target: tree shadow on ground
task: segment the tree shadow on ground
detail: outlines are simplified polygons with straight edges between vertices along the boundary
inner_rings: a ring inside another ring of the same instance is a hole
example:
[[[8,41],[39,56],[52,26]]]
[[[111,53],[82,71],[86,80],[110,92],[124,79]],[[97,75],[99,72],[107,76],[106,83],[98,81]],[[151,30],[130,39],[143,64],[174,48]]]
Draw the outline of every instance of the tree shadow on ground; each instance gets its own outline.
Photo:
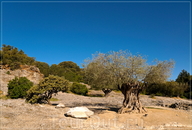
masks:
[[[88,108],[96,114],[102,114],[106,112],[106,109],[108,111],[112,111],[118,113],[118,110],[121,108],[111,107],[108,108]]]
[[[65,106],[70,108],[77,107],[81,107],[83,106],[88,108],[94,112],[96,114],[101,114],[105,112],[106,110],[109,111],[118,112],[118,111],[120,108],[120,106],[112,105],[108,103],[96,103],[82,102],[83,103],[79,102],[75,102],[71,105],[67,105],[67,103]],[[59,105],[57,104],[59,103],[53,103],[50,105],[55,106]]]
[[[60,103],[51,103],[52,106],[56,106]]]
[[[86,95],[89,97],[104,97],[104,94],[88,94],[90,95]]]
[[[117,107],[111,107],[110,106],[109,111],[113,111],[117,113],[119,112],[117,111],[121,108]]]
[[[112,105],[108,103],[87,103],[83,102],[85,103],[74,103],[75,106],[83,106],[88,107],[88,108],[96,113],[102,113],[107,110],[110,111],[118,112],[118,111],[120,108],[120,106]]]

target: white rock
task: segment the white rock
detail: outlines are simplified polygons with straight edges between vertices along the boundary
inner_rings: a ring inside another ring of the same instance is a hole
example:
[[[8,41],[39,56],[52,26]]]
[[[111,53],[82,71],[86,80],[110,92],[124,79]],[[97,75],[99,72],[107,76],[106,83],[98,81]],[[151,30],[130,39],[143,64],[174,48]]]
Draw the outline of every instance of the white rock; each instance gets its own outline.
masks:
[[[39,105],[41,107],[45,107],[43,105]]]
[[[166,123],[165,126],[167,127],[172,126],[168,123]]]
[[[64,104],[60,103],[54,108],[64,108],[66,106]]]
[[[65,115],[68,116],[70,116],[76,118],[81,118],[86,119],[94,114],[94,112],[89,110],[88,108],[84,107],[77,107],[73,108],[70,108],[68,112],[67,111]]]

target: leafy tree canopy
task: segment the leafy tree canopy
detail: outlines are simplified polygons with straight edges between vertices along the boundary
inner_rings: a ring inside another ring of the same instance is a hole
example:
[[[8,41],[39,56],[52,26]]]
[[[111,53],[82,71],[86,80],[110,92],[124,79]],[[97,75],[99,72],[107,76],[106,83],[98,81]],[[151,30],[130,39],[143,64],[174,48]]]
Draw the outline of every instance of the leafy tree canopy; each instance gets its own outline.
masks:
[[[80,67],[75,63],[71,61],[65,61],[63,62],[62,62],[57,65],[55,64],[51,65],[50,70],[50,74],[55,75],[59,75],[57,76],[63,77],[68,80],[74,82],[78,82],[82,81],[82,73]]]
[[[182,70],[179,74],[176,80],[176,82],[181,83],[186,83],[190,81],[190,75],[186,70]]]
[[[65,61],[58,64],[58,65],[63,68],[72,70],[72,71],[76,72],[80,71],[80,67],[75,63],[71,61]]]
[[[41,73],[43,73],[45,77],[49,76],[49,68],[50,68],[48,64],[44,62],[36,61],[35,64],[35,66],[39,68]]]
[[[100,88],[116,88],[117,86],[130,81],[142,81],[150,83],[157,82],[164,82],[167,80],[171,73],[171,71],[174,65],[174,63],[172,60],[168,61],[160,61],[156,60],[154,65],[148,65],[146,61],[148,60],[143,56],[139,55],[132,55],[130,52],[126,51],[121,51],[121,50],[117,52],[111,51],[107,53],[97,53],[93,55],[92,59],[86,59],[84,65],[85,81],[93,87]]]

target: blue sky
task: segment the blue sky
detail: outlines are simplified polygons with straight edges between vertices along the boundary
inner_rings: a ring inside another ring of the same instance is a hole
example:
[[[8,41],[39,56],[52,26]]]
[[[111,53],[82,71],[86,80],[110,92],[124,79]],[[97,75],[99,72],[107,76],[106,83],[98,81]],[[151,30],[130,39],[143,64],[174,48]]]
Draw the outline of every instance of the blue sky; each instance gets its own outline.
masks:
[[[109,51],[129,50],[132,54],[138,54],[146,55],[149,63],[150,63],[155,59],[162,60],[168,60],[173,59],[176,63],[172,75],[170,79],[175,80],[182,69],[184,69],[191,73],[190,66],[191,45],[190,42],[190,2],[6,2],[1,3],[2,8],[1,15],[2,19],[1,32],[2,30],[1,44],[4,44],[13,46],[23,50],[29,57],[35,57],[37,61],[45,62],[49,64],[57,64],[63,61],[72,61],[81,66],[84,60],[89,57],[97,51],[105,53]]]

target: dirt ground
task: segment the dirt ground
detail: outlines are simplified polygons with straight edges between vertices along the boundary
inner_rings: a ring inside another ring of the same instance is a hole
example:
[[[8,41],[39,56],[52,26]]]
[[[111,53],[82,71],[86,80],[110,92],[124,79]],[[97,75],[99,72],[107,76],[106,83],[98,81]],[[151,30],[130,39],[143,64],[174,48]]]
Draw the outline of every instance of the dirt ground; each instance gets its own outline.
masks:
[[[103,93],[100,91],[92,91],[88,94],[93,96],[82,96],[69,93],[60,93],[53,97],[59,99],[58,101],[51,101],[52,105],[40,104],[36,104],[32,105],[27,103],[26,104],[24,99],[14,99],[0,100],[0,106],[1,114],[0,119],[1,123],[0,128],[2,130],[6,130],[10,129],[17,130],[62,130],[60,129],[69,130],[166,130],[173,130],[177,129],[182,130],[192,129],[192,115],[191,110],[178,110],[161,106],[162,102],[165,103],[179,102],[183,101],[187,102],[192,103],[191,101],[187,100],[171,98],[161,97],[150,98],[145,95],[141,95],[141,101],[147,110],[147,113],[137,114],[117,114],[118,109],[121,107],[123,99],[123,94],[116,92],[112,92],[109,97],[102,97]],[[85,106],[96,113],[88,119],[77,119],[65,116],[64,114],[72,107],[76,107],[79,106]],[[63,108],[54,108],[59,103],[63,103],[67,107]]]

